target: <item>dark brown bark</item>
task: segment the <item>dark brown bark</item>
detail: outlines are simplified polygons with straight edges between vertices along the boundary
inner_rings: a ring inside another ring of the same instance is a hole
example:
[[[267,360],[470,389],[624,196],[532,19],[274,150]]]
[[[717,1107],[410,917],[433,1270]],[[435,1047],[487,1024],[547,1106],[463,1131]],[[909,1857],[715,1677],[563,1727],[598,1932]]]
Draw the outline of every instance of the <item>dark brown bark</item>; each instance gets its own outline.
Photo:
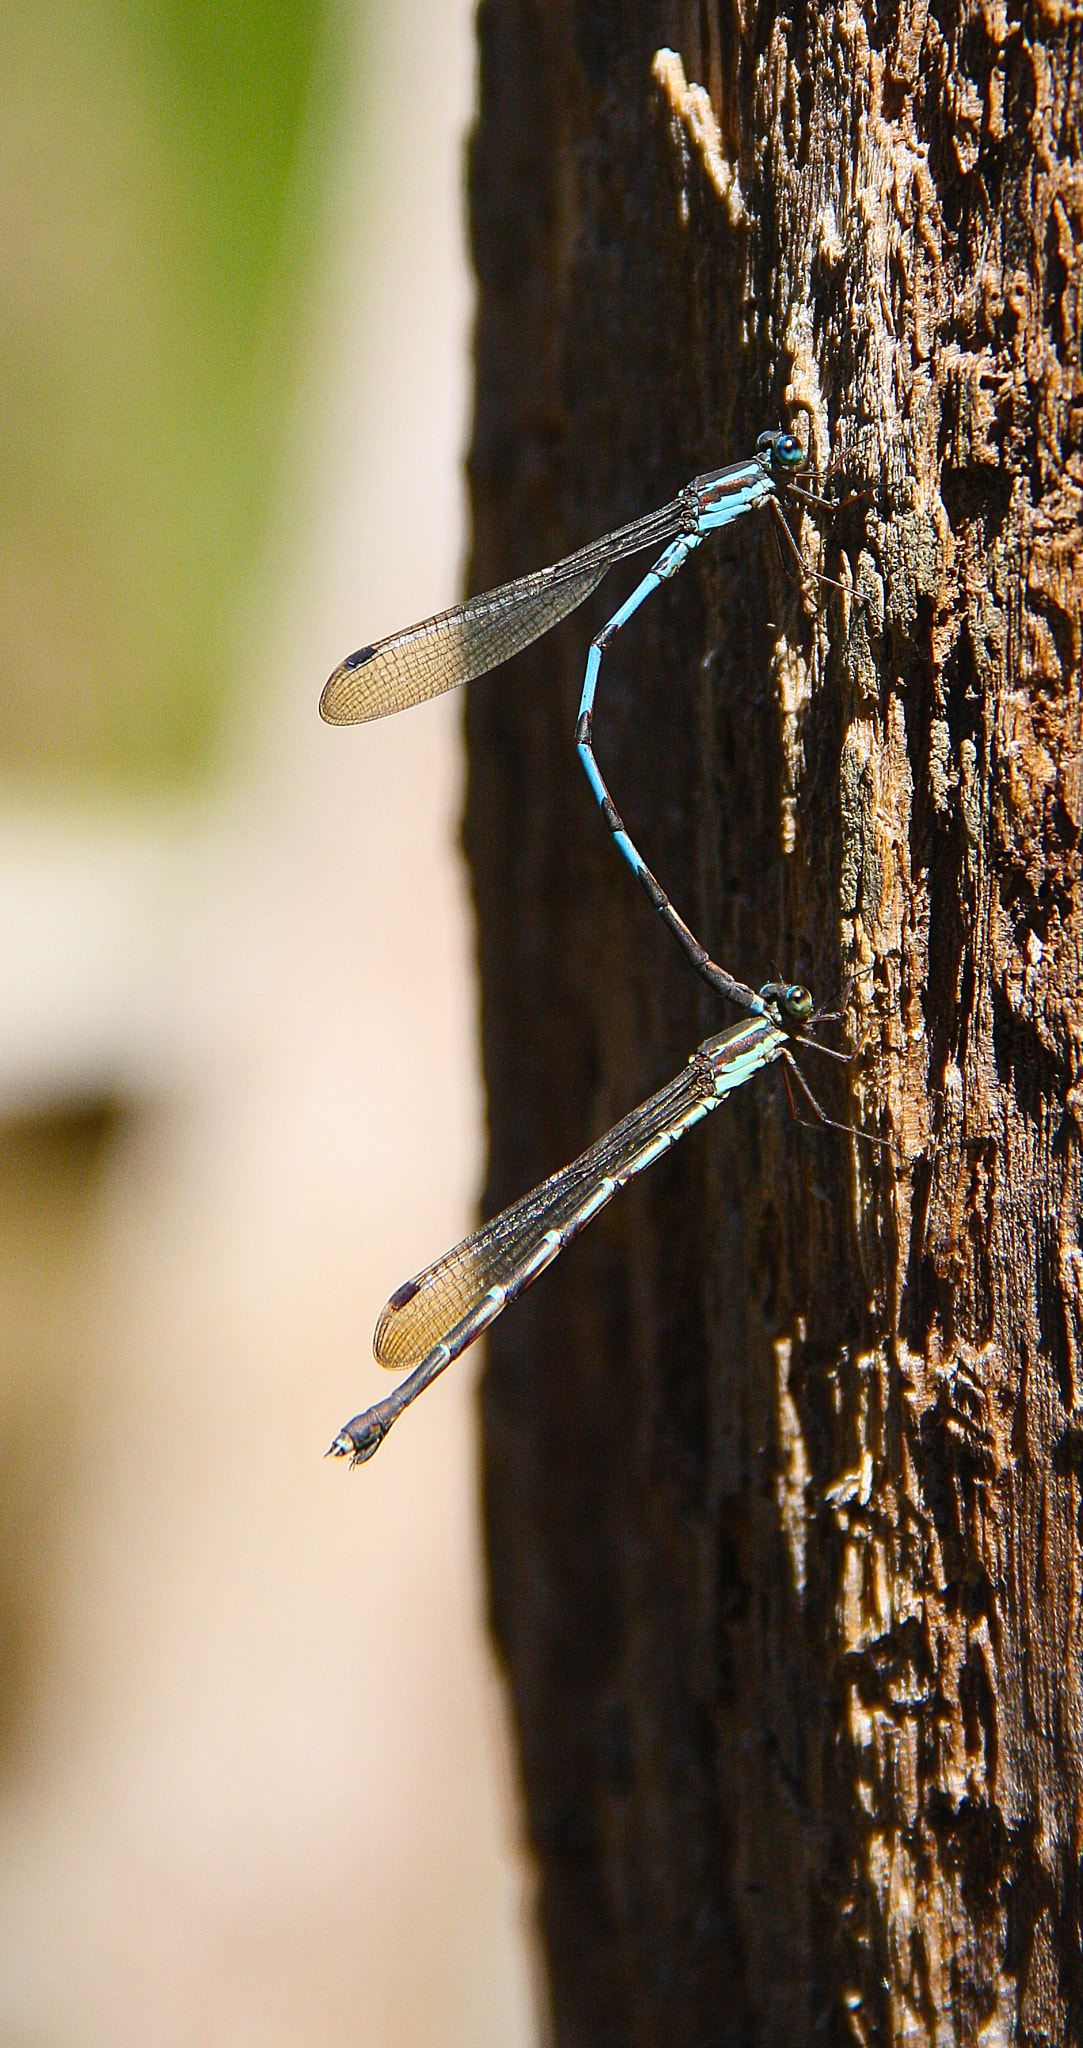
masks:
[[[801,1056],[830,1112],[894,1142],[899,1154],[795,1125],[774,1074],[752,1085],[611,1209],[494,1334],[484,1400],[492,1615],[515,1709],[560,2048],[633,2044],[1078,2042],[1083,2036],[1080,1622],[1083,1286],[1081,1235],[1081,553],[1083,143],[1080,10],[1057,4],[767,10],[490,0],[481,10],[482,106],[470,181],[479,283],[475,587],[535,566],[662,501],[691,475],[742,455],[780,418],[876,490],[803,547],[853,594],[806,601],[785,577],[766,525],[748,521],[707,545],[606,656],[595,731],[600,761],[643,853],[719,959],[747,980],[794,974],[827,1000],[851,986],[844,1041],[866,1049],[848,1075]],[[570,744],[587,641],[632,575],[470,699],[467,837],[479,908],[494,1208],[570,1157],[729,1020],[696,983],[607,842]]]

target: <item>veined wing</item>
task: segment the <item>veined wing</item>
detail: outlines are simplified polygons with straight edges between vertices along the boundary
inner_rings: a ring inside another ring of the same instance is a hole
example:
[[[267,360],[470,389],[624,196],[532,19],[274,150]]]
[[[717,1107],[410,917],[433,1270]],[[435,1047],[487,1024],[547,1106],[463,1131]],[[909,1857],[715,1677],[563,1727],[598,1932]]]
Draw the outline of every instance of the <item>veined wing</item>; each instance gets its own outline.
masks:
[[[473,1339],[469,1318],[492,1297],[491,1320],[548,1266],[619,1189],[662,1154],[736,1086],[776,1056],[786,1036],[764,1020],[739,1025],[702,1046],[680,1073],[645,1103],[628,1114],[565,1169],[560,1170],[394,1293],[381,1315],[373,1341],[376,1358],[394,1369],[414,1366],[464,1324],[462,1345],[451,1347],[451,1357]]]
[[[587,598],[614,562],[648,547],[659,546],[680,531],[685,511],[679,500],[547,567],[477,596],[349,656],[333,671],[321,695],[320,713],[328,723],[349,724],[364,722],[416,705],[491,670],[549,630]]]

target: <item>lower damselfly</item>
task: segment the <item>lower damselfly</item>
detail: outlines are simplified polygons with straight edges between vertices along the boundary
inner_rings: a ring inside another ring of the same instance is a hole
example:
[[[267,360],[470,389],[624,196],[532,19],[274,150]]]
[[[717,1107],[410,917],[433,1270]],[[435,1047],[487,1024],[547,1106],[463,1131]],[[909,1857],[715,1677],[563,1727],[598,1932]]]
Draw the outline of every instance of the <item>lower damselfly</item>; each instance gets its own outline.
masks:
[[[781,507],[785,503],[833,514],[840,506],[802,487],[796,480],[806,465],[803,450],[793,435],[778,429],[760,435],[753,457],[694,479],[669,504],[618,529],[552,565],[489,591],[349,655],[333,672],[323,690],[319,710],[326,721],[343,725],[370,721],[420,703],[488,672],[533,642],[585,601],[613,565],[645,549],[663,547],[654,565],[591,642],[575,732],[577,751],[610,832],[647,896],[697,972],[712,988],[754,1017],[768,1015],[762,997],[715,962],[684,921],[640,855],[612,801],[593,751],[593,712],[602,652],[655,589],[675,576],[704,538],[746,515],[769,508],[803,571],[804,563]]]
[[[616,1193],[718,1106],[722,1099],[774,1061],[786,1061],[823,1124],[831,1123],[810,1094],[788,1048],[814,1020],[810,992],[798,985],[769,984],[760,993],[762,1013],[704,1041],[676,1077],[581,1154],[394,1293],[379,1318],[374,1339],[375,1358],[390,1369],[414,1368],[396,1391],[350,1421],[335,1438],[328,1453],[362,1463],[373,1455],[397,1417],[551,1264]]]

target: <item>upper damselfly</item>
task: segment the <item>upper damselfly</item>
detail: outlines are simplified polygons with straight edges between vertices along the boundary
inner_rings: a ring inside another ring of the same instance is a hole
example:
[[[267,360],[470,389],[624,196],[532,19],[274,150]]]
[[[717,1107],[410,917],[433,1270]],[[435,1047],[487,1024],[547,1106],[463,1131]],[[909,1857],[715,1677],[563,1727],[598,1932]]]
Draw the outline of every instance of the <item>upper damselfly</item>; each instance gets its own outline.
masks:
[[[473,598],[348,656],[332,673],[321,695],[321,715],[334,725],[364,722],[410,707],[487,672],[529,645],[586,600],[612,565],[649,548],[663,547],[651,569],[591,642],[576,728],[576,747],[604,818],[625,860],[695,969],[714,990],[757,1018],[768,1015],[762,997],[713,961],[672,904],[633,843],[613,803],[594,756],[592,730],[595,693],[603,650],[655,589],[675,575],[707,536],[749,513],[770,508],[802,568],[801,555],[781,509],[780,500],[832,513],[840,507],[801,487],[796,480],[806,461],[798,441],[780,429],[761,434],[753,457],[694,479],[667,505],[607,535],[552,565]]]

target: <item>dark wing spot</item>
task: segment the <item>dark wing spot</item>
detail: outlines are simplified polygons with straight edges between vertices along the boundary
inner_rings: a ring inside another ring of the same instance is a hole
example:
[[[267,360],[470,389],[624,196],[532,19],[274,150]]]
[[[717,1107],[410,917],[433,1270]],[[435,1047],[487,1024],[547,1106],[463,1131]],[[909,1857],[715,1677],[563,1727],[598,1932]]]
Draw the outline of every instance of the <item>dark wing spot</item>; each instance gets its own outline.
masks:
[[[420,1290],[419,1282],[415,1279],[411,1279],[400,1286],[392,1295],[387,1304],[387,1312],[400,1310],[406,1306],[413,1300]]]
[[[372,644],[358,650],[347,657],[340,665],[340,670],[347,671],[352,671],[366,664],[372,657],[376,650]]]

